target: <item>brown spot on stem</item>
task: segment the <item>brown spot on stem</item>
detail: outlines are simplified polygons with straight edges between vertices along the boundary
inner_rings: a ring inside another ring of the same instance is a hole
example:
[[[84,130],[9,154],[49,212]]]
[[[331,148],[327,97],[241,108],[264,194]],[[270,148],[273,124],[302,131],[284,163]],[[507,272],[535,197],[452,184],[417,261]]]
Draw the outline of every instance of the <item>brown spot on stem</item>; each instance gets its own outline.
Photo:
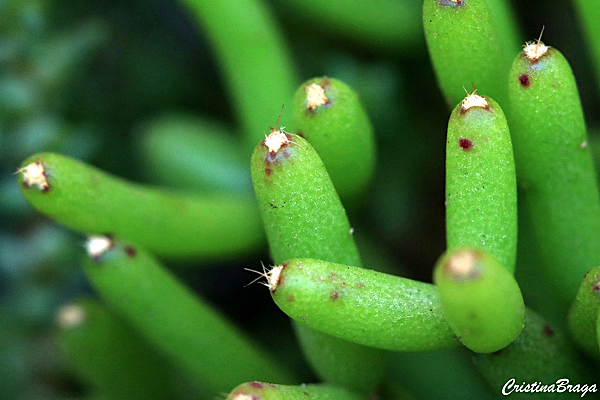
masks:
[[[473,146],[473,142],[471,140],[464,138],[460,138],[459,141],[459,147],[464,151],[469,151],[471,150]]]
[[[128,257],[132,258],[136,256],[136,250],[133,246],[127,245],[124,249],[125,252]]]
[[[337,291],[333,291],[331,295],[331,299],[334,300],[336,300],[339,296],[339,292]]]
[[[254,382],[250,382],[249,385],[250,386],[254,388],[261,389],[263,388],[263,383],[258,381],[252,381]]]
[[[293,295],[289,295],[286,297],[286,301],[290,302],[294,302],[295,300],[295,296]]]
[[[544,336],[548,337],[552,337],[554,335],[554,331],[552,327],[549,325],[547,324],[543,326],[543,332]]]
[[[331,83],[331,79],[327,77],[325,77],[321,80],[320,85],[320,86],[325,87],[329,86]]]
[[[592,286],[592,290],[597,293],[600,292],[600,281],[595,282]]]
[[[521,74],[518,78],[519,82],[520,82],[521,86],[525,87],[529,87],[531,84],[530,80],[529,75],[525,74]]]
[[[271,168],[267,167],[266,169],[265,167],[265,171],[266,175],[270,175],[274,172],[273,171]]]

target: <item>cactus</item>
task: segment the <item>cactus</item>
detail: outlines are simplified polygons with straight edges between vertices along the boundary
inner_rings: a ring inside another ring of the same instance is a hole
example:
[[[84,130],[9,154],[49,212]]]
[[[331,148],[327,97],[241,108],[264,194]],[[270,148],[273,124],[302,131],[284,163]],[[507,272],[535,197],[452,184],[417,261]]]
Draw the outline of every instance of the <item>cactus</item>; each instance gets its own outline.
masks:
[[[21,169],[23,196],[39,211],[72,228],[90,234],[102,234],[109,233],[141,245],[157,255],[165,257],[199,257],[214,258],[224,254],[228,255],[253,249],[264,240],[255,206],[248,197],[222,194],[201,196],[190,196],[142,186],[127,182],[83,163],[54,153],[36,154],[24,162]],[[147,229],[139,230],[144,225]]]
[[[456,335],[465,346],[476,353],[490,353],[500,350],[513,342],[522,330],[525,316],[524,302],[517,282],[505,267],[484,251],[466,247],[452,250],[441,257],[434,270],[434,282],[438,289],[443,312]]]
[[[510,119],[520,191],[524,204],[523,211],[531,215],[534,235],[537,239],[542,265],[561,302],[567,307],[573,300],[583,276],[590,269],[600,265],[600,253],[594,243],[600,239],[600,198],[596,173],[588,142],[587,133],[577,88],[572,71],[567,61],[557,49],[545,45],[539,41],[528,43],[516,57],[510,70],[509,86],[510,104]]]
[[[591,398],[598,395],[600,199],[596,166],[598,117],[591,110],[600,85],[581,84],[593,80],[586,56],[597,54],[598,21],[588,0],[575,2],[590,44],[561,38],[568,28],[548,20],[542,41],[539,27],[514,23],[529,3],[515,7],[507,0],[344,1],[244,0],[233,5],[223,0],[184,0],[178,3],[130,3],[97,7],[32,0],[2,4],[3,71],[0,77],[0,169],[7,172],[0,182],[3,230],[0,237],[1,318],[1,393],[11,398],[132,399],[330,399],[547,398]],[[528,43],[518,30],[534,32],[537,39]],[[74,14],[88,22],[75,26]],[[124,14],[129,25],[114,22]]]
[[[498,104],[491,99],[472,93],[456,106],[449,119],[446,149],[446,222],[447,244],[450,249],[466,245],[483,248],[510,271],[514,272],[516,260],[517,232],[517,193],[515,168],[510,133],[502,110]]]
[[[292,115],[297,133],[309,141],[314,146],[323,162],[339,196],[347,207],[359,201],[372,177],[374,171],[376,151],[371,123],[357,94],[344,83],[336,79],[325,77],[308,80],[300,85],[294,96]],[[360,163],[352,168],[347,167],[359,159]]]

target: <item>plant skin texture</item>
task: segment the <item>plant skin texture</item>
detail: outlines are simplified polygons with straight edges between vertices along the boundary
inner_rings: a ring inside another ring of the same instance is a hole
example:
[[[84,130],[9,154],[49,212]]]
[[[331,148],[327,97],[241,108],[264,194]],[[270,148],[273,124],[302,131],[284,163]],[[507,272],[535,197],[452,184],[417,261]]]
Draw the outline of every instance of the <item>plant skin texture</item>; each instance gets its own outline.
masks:
[[[459,344],[443,315],[437,288],[433,285],[357,267],[306,258],[287,260],[280,266],[279,283],[271,292],[274,301],[286,314],[300,323],[340,338],[376,348],[398,351],[428,351],[454,347]],[[358,308],[362,309],[360,313],[354,312]]]
[[[323,163],[314,148],[302,137],[279,130],[273,129],[269,135],[256,147],[251,159],[251,174],[273,261],[277,264],[294,257],[312,257],[360,267],[360,257],[352,235],[352,231],[343,206]],[[344,340],[333,341],[323,333],[309,332],[304,336],[312,338],[312,346],[303,349],[314,367],[322,366],[318,373],[329,382],[349,385],[357,390],[368,392],[373,390],[382,378],[384,367],[383,352],[377,349],[360,346]],[[350,371],[335,360],[339,357],[346,360],[351,353],[355,361]],[[296,324],[297,335],[303,336],[303,330],[311,329],[301,324]],[[365,376],[369,376],[365,386],[359,387],[354,386],[365,382]]]
[[[514,32],[507,31],[510,27],[501,22],[506,20],[497,17],[498,5],[490,7],[488,2],[499,2],[495,0],[466,0],[462,1],[442,0],[425,0],[423,8],[423,24],[429,53],[440,87],[447,102],[450,107],[458,103],[464,96],[464,88],[474,87],[503,104],[507,98],[507,88],[502,80],[507,74],[514,52]]]
[[[569,64],[560,52],[552,47],[547,47],[547,52],[541,56],[538,51],[531,52],[538,55],[537,59],[530,59],[524,51],[515,58],[509,76],[510,107],[508,115],[511,129],[519,188],[525,211],[530,214],[543,270],[553,285],[560,301],[566,307],[570,305],[576,294],[584,274],[590,269],[600,264],[600,252],[597,247],[600,242],[600,200],[596,172],[588,144],[585,123],[576,84]],[[545,45],[539,42],[532,42],[523,50],[532,50]]]
[[[140,247],[111,239],[104,248],[92,253],[84,265],[84,272],[96,290],[109,305],[143,336],[171,360],[181,366],[206,387],[217,393],[225,391],[238,384],[256,377],[271,381],[295,383],[293,375],[276,363],[226,319],[183,286],[162,266]],[[88,241],[88,248],[94,248],[89,241],[103,241],[101,237],[91,237]]]
[[[503,386],[507,385],[506,391],[510,390],[510,383],[513,378],[516,385],[524,383],[540,383],[546,385],[554,384],[560,379],[568,379],[571,385],[579,384],[581,386],[585,385],[588,390],[588,396],[592,397],[598,389],[594,381],[598,376],[583,363],[576,350],[565,334],[557,327],[547,323],[543,318],[531,310],[526,308],[524,329],[517,339],[507,347],[497,352],[489,354],[475,354],[474,363],[482,375],[490,384],[496,393],[502,393]],[[539,395],[543,399],[581,398],[581,391],[576,394],[562,393],[556,392],[546,392]],[[532,397],[533,393],[512,393],[511,397],[526,399]]]
[[[308,398],[316,400],[360,400],[365,398],[346,389],[329,385],[318,384],[294,386],[279,385],[268,383],[255,381],[241,384],[232,390],[225,400],[304,400]]]
[[[483,249],[501,263],[511,273],[515,271],[517,240],[517,190],[514,159],[510,134],[504,113],[498,104],[490,98],[472,93],[466,97],[453,110],[449,120],[446,147],[446,227],[447,245],[450,250],[464,245]]]
[[[324,164],[339,196],[345,204],[355,204],[365,190],[372,177],[374,170],[376,153],[372,126],[367,114],[356,93],[344,83],[336,79],[324,77],[307,80],[299,87],[294,96],[292,114],[297,134],[303,137],[315,148]]]
[[[519,287],[513,276],[505,267],[483,251],[470,248],[463,248],[445,253],[437,263],[433,275],[434,282],[438,289],[444,316],[461,342],[468,348],[477,353],[491,353],[499,350],[512,343],[522,330],[525,316],[525,307]]]
[[[40,190],[39,184],[31,185],[24,179],[28,176],[21,173],[21,191],[26,200],[40,212],[75,230],[89,234],[101,234],[108,233],[125,238],[148,249],[158,256],[172,258],[190,258],[217,259],[237,253],[241,255],[253,250],[264,242],[260,218],[257,214],[255,204],[249,196],[230,194],[208,194],[204,196],[182,195],[160,189],[125,181],[79,161],[54,153],[42,153],[29,157],[22,165],[21,171],[33,164],[42,165],[48,186]]]
[[[273,261],[279,263],[291,258],[301,256],[330,260],[356,266],[360,266],[360,259],[345,211],[323,164],[316,151],[304,138],[290,133],[277,131],[257,146],[253,154],[251,164],[252,178]],[[272,144],[273,135],[281,137],[282,143],[277,145]]]
[[[180,2],[108,2],[99,8],[90,2],[2,2],[0,101],[0,337],[0,397],[14,399],[193,399],[460,400],[597,398],[600,381],[600,195],[597,168],[600,163],[600,115],[593,111],[599,87],[592,87],[587,56],[600,54],[598,0],[576,0],[581,28],[592,38],[586,46],[567,25],[559,2],[519,1],[520,16],[513,13],[514,0],[184,0]],[[524,45],[516,23],[533,16],[547,26],[526,26],[574,56],[581,95],[565,56],[539,39]],[[257,280],[268,288],[245,287],[262,264]],[[49,325],[63,301],[56,327]],[[581,104],[587,107],[588,138]]]
[[[599,319],[600,309],[600,267],[595,267],[586,273],[582,280],[580,288],[568,314],[568,328],[574,340],[588,355],[597,359],[600,358],[597,325]]]

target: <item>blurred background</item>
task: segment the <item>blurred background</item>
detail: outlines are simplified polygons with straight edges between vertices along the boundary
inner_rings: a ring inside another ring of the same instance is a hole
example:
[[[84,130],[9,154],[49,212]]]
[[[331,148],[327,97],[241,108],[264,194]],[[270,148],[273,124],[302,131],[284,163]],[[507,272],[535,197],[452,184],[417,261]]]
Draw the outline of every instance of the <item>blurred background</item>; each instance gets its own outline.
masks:
[[[0,372],[0,399],[78,398],[86,392],[54,344],[55,316],[60,306],[81,295],[93,295],[79,267],[84,237],[36,213],[21,197],[15,173],[25,158],[39,151],[53,151],[80,159],[119,176],[140,182],[189,190],[252,190],[243,159],[218,181],[193,188],[156,159],[170,159],[173,164],[204,162],[201,155],[178,160],[182,143],[160,143],[161,132],[192,132],[208,122],[234,142],[238,125],[210,44],[192,15],[175,0],[90,1],[81,0],[0,0]],[[364,238],[366,266],[381,259],[397,268],[394,272],[429,282],[433,263],[445,249],[444,216],[444,159],[445,131],[449,110],[437,89],[422,33],[419,0],[396,0],[408,4],[403,26],[395,32],[392,41],[358,33],[335,15],[314,14],[290,0],[265,1],[283,32],[301,81],[323,74],[343,80],[359,93],[373,121],[379,148],[377,177],[364,201],[350,216],[358,238]],[[210,264],[190,263],[168,264],[176,275],[255,336],[296,355],[287,318],[273,305],[267,292],[260,284],[243,287],[255,277],[241,268],[260,269],[260,261],[270,262],[266,248],[249,257]],[[544,42],[560,49],[572,65],[580,89],[594,151],[599,124],[598,87],[571,2],[545,1],[543,10],[536,0],[514,1],[515,12],[523,42],[537,38],[544,24]]]

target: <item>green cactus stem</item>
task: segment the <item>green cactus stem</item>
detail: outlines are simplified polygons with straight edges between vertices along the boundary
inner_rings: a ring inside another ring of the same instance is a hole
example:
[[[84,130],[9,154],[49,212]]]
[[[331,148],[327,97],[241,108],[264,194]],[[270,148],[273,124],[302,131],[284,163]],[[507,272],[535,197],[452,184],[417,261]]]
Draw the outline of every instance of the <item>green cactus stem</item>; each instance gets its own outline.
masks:
[[[69,365],[83,382],[93,391],[103,398],[114,399],[124,398],[131,399],[169,399],[175,388],[170,378],[173,372],[167,367],[164,359],[140,337],[130,330],[126,324],[98,301],[90,298],[83,298],[60,307],[57,316],[58,332],[56,338],[57,343]]]
[[[464,98],[453,110],[449,121],[446,148],[446,233],[448,250],[463,246],[470,246],[483,249],[496,259],[512,273],[515,269],[517,241],[517,192],[515,166],[509,129],[503,112],[499,105],[491,98],[473,93]]]
[[[502,78],[507,76],[517,42],[513,40],[518,37],[514,30],[514,24],[508,23],[509,8],[497,0],[425,0],[423,8],[423,23],[427,45],[432,64],[444,97],[451,108],[464,97],[464,89],[474,86],[503,105],[507,99],[507,88]],[[489,5],[494,2],[498,4]]]
[[[233,132],[228,126],[205,118],[184,114],[167,114],[146,122],[140,127],[139,156],[145,177],[150,181],[177,190],[198,193],[216,192],[249,193],[253,190],[248,167],[247,158]]]
[[[595,168],[587,140],[585,123],[575,80],[568,62],[558,50],[537,41],[528,43],[520,54],[514,59],[509,78],[510,105],[508,114],[514,149],[517,177],[525,211],[530,214],[534,235],[539,246],[538,250],[542,263],[541,268],[547,276],[561,303],[567,308],[575,297],[583,276],[590,269],[600,265],[600,198]]]
[[[596,358],[600,358],[597,329],[597,323],[600,312],[600,267],[595,267],[586,273],[581,283],[580,288],[568,314],[568,328],[575,342],[589,355]]]
[[[525,316],[525,306],[519,287],[513,276],[505,267],[482,250],[466,248],[447,252],[441,257],[434,270],[434,282],[439,290],[439,295],[445,317],[460,341],[471,350],[478,353],[491,353],[506,347],[518,336],[522,329]]]
[[[343,339],[376,348],[398,351],[428,351],[456,347],[459,343],[444,316],[437,288],[430,284],[356,267],[307,258],[300,258],[286,261],[274,267],[268,274],[269,289],[275,302],[286,314],[300,323]]]
[[[184,195],[123,180],[79,161],[55,153],[40,153],[32,156],[23,163],[20,180],[22,194],[29,203],[40,212],[73,229],[86,234],[103,234],[108,233],[124,238],[144,247],[157,256],[182,259],[191,258],[208,260],[247,254],[261,247],[264,242],[264,235],[255,200],[249,195],[221,194],[208,194],[204,196]]]
[[[527,399],[536,395],[531,393],[534,389],[543,390],[541,386],[547,385],[545,392],[539,394],[540,398],[550,399],[580,398],[585,396],[584,391],[589,394],[597,392],[597,383],[591,379],[597,378],[585,365],[576,350],[563,332],[555,326],[548,324],[541,316],[526,308],[525,324],[523,331],[513,343],[498,352],[487,354],[475,354],[474,361],[476,366],[484,378],[491,386],[495,393],[501,393],[519,399]],[[566,384],[571,385],[571,391],[567,388]],[[563,384],[559,388],[560,380]]]
[[[224,79],[233,102],[232,108],[237,114],[242,130],[246,150],[250,153],[263,134],[263,127],[270,122],[271,116],[278,114],[283,104],[291,104],[291,99],[297,84],[294,68],[289,51],[286,46],[282,34],[264,1],[260,0],[238,0],[234,8],[228,0],[185,0],[184,3],[199,21],[199,26],[211,41],[222,71]]]
[[[600,9],[595,0],[575,0],[573,3],[578,14],[579,18],[579,22],[584,33],[591,59],[592,66],[595,70],[596,76],[596,83],[597,87],[600,87],[600,24],[597,22],[600,21]]]
[[[352,231],[344,208],[322,161],[313,147],[303,137],[280,130],[276,130],[257,146],[252,157],[251,172],[258,204],[264,224],[273,262],[278,263],[299,256],[326,259],[360,267],[360,258],[352,235]]]
[[[294,257],[312,257],[359,266],[361,262],[353,237],[353,233],[343,206],[322,161],[313,147],[302,137],[278,129],[274,129],[256,148],[251,159],[251,174],[273,261],[277,264]],[[311,346],[303,349],[312,366],[326,381],[341,385],[348,384],[357,389],[366,392],[372,391],[379,383],[383,376],[384,354],[380,350],[359,346],[354,343],[339,339],[335,341],[320,332],[310,332],[305,335],[312,337]],[[350,353],[354,358],[356,366],[349,370],[335,359],[347,360]],[[296,324],[297,331],[310,329],[302,324]],[[365,382],[364,376],[371,376],[370,382]],[[356,387],[357,383],[366,383],[361,388]]]
[[[228,390],[241,382],[256,379],[287,383],[296,383],[293,375],[275,361],[219,313],[193,294],[179,282],[162,266],[140,247],[127,244],[102,236],[89,238],[86,244],[89,256],[84,264],[84,271],[93,286],[108,304],[145,338],[176,364],[189,372],[191,377],[195,378],[216,395]]]
[[[321,77],[308,80],[299,87],[294,96],[292,114],[297,132],[315,148],[324,164],[338,194],[344,203],[350,205],[356,203],[367,187],[372,177],[375,166],[375,144],[372,127],[368,116],[357,94],[346,84],[334,78]]]
[[[387,0],[354,0],[350,2],[343,0],[331,0],[327,1],[315,0],[278,0],[277,3],[283,4],[296,19],[306,18],[309,29],[317,29],[331,32],[337,35],[350,38],[359,43],[372,48],[395,51],[415,47],[422,44],[422,28],[419,20],[421,11],[420,3],[416,1],[409,1],[391,2]]]

